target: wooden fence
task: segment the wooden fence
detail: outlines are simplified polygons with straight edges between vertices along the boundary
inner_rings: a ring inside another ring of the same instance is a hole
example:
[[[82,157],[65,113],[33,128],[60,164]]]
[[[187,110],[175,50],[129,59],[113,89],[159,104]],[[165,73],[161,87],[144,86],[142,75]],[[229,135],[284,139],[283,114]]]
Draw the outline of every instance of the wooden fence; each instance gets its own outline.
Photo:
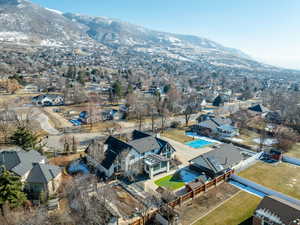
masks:
[[[206,192],[211,189],[215,188],[218,185],[228,180],[230,176],[234,173],[234,170],[231,170],[226,173],[213,179],[213,180],[202,185],[200,185],[187,193],[180,196],[175,200],[167,204],[171,207],[174,208],[177,206],[181,207],[184,203],[195,198],[199,195]],[[145,216],[144,218],[140,218],[134,222],[129,225],[144,225],[144,223],[154,215],[155,215],[158,210],[158,209]]]

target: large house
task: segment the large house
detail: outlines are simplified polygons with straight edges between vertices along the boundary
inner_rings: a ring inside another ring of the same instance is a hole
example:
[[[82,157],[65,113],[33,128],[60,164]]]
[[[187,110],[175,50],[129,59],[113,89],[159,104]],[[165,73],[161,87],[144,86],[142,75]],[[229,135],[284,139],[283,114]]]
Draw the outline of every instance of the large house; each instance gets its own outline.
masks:
[[[278,198],[274,196],[267,196],[263,198],[263,199],[257,207],[253,216],[253,225],[295,225],[300,224],[300,206],[282,199]]]
[[[234,169],[236,167],[242,162],[243,158],[240,152],[234,145],[230,144],[222,144],[215,149],[206,153],[203,154],[195,158],[190,161],[191,165],[190,166],[191,169],[196,170],[200,172],[203,172],[208,176],[212,178],[216,177],[223,174],[224,173],[230,169]]]
[[[46,158],[36,151],[32,150],[28,152],[21,150],[2,150],[0,153],[0,166],[4,166],[6,170],[11,172],[20,177],[24,185],[24,190],[30,194],[35,194],[35,196],[39,196],[38,194],[42,192],[46,193],[50,195],[56,192],[60,184],[61,176],[61,169],[57,166],[46,164]]]
[[[232,122],[230,118],[216,117],[211,114],[207,114],[209,115],[203,115],[198,118],[199,123],[191,127],[193,132],[195,132],[201,135],[210,136],[214,136],[216,135],[224,138],[229,137],[233,137],[239,134],[238,128],[234,127]]]
[[[54,94],[41,94],[43,95],[39,95],[32,98],[32,103],[36,105],[47,106],[55,106],[64,105],[64,98],[62,96]]]
[[[103,157],[98,157],[93,150],[92,145],[89,146],[86,151],[87,155],[87,161],[100,172],[104,173],[106,177],[111,177],[115,173],[122,170],[126,175],[130,175],[134,171],[137,166],[142,167],[143,172],[147,173],[150,178],[159,173],[168,172],[170,168],[170,161],[172,158],[175,151],[173,147],[167,142],[153,135],[136,130],[132,132],[132,137],[130,141],[124,141],[111,136],[104,142],[103,152],[104,152]]]

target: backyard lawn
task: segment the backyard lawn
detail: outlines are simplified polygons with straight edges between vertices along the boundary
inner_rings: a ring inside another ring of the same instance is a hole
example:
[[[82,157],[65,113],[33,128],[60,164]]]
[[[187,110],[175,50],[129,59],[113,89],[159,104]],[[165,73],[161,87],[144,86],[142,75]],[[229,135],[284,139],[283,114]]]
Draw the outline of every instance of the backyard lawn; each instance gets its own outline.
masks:
[[[259,138],[259,134],[256,133],[256,132],[248,130],[249,129],[241,129],[240,131],[240,135],[238,137],[239,139],[243,139],[243,142],[241,143],[248,145],[254,146],[258,145],[258,144],[254,142],[255,137],[256,138]]]
[[[164,187],[172,191],[175,190],[176,190],[184,186],[185,184],[184,182],[172,180],[173,175],[170,175],[166,176],[157,180],[154,182],[157,186]]]
[[[300,143],[298,143],[294,145],[286,154],[288,156],[298,158],[300,159]]]
[[[179,142],[184,143],[195,140],[192,137],[186,136],[185,132],[187,132],[183,129],[171,129],[169,130],[168,130],[161,134],[163,136],[174,140]]]
[[[300,199],[300,167],[285,163],[270,164],[268,163],[258,162],[253,166],[245,170],[238,174],[240,176],[262,185],[264,186],[283,193],[299,199]]]
[[[261,199],[257,197],[246,192],[241,191],[236,195],[232,198],[214,210],[206,216],[194,223],[193,225],[248,225],[252,224],[251,219],[253,213],[261,200]]]

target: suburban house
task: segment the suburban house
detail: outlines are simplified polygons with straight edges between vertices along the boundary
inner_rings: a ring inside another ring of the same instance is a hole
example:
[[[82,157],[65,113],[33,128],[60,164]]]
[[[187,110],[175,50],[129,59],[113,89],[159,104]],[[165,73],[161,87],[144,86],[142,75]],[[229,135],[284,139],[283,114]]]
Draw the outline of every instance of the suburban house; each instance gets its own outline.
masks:
[[[216,117],[212,114],[208,114],[206,115],[202,115],[202,116],[198,118],[199,123],[195,125],[191,126],[192,131],[197,133],[201,135],[209,136],[213,136],[216,135],[224,138],[229,137],[233,137],[239,134],[238,128],[234,127],[232,122],[231,119],[227,118],[220,117]]]
[[[39,95],[32,98],[32,103],[37,105],[46,106],[55,106],[64,105],[64,98],[62,96],[54,94],[42,94],[44,95]]]
[[[56,192],[60,184],[61,178],[62,173],[60,168],[56,166],[47,164],[46,161],[46,157],[42,156],[38,151],[32,150],[28,152],[21,150],[2,150],[0,153],[0,166],[4,166],[6,170],[11,172],[20,177],[22,182],[24,183],[24,190],[30,194],[37,196],[39,196],[39,193],[44,192],[50,195]]]
[[[104,121],[111,120],[118,120],[123,118],[124,117],[124,113],[120,111],[114,109],[110,109],[105,111],[104,110],[101,114],[102,116],[102,120]]]
[[[263,119],[264,118],[266,122],[273,124],[281,124],[283,120],[279,112],[274,111],[270,111],[266,113],[263,115]]]
[[[213,178],[227,172],[229,169],[233,169],[239,165],[242,162],[243,158],[241,153],[240,152],[234,145],[230,144],[222,144],[215,149],[213,150],[203,154],[198,157],[191,160],[190,163],[190,168],[194,170],[196,170],[200,172],[204,172],[208,176],[212,178]]]
[[[269,109],[260,104],[258,104],[253,106],[252,106],[248,108],[249,111],[256,114],[264,114],[270,111]]]
[[[99,172],[104,173],[106,177],[111,177],[115,173],[119,171],[123,171],[125,175],[130,176],[137,167],[141,167],[142,172],[145,172],[151,178],[159,173],[168,172],[170,168],[170,161],[172,158],[175,151],[173,147],[167,142],[161,139],[156,136],[136,130],[132,132],[130,141],[121,140],[111,136],[104,142],[103,149],[103,157],[100,157],[93,152],[92,144],[86,149],[88,165],[89,164],[96,168]]]
[[[253,225],[295,225],[300,224],[300,206],[290,202],[286,200],[281,199],[274,196],[265,196],[258,206],[255,211],[253,217]]]

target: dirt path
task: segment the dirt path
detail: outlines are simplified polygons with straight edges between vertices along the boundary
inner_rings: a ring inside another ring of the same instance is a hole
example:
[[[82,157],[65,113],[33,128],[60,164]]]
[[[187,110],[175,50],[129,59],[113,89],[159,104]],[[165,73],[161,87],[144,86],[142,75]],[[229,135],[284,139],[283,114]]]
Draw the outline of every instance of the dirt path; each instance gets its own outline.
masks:
[[[50,135],[58,135],[59,133],[59,131],[52,126],[49,120],[49,117],[43,113],[40,109],[35,108],[34,111],[34,112],[36,115],[36,116],[35,120],[39,122],[42,129],[48,133]]]
[[[59,128],[72,127],[72,123],[71,123],[66,119],[62,116],[57,113],[53,112],[54,107],[45,107],[41,109],[50,119],[54,124],[56,128]]]

